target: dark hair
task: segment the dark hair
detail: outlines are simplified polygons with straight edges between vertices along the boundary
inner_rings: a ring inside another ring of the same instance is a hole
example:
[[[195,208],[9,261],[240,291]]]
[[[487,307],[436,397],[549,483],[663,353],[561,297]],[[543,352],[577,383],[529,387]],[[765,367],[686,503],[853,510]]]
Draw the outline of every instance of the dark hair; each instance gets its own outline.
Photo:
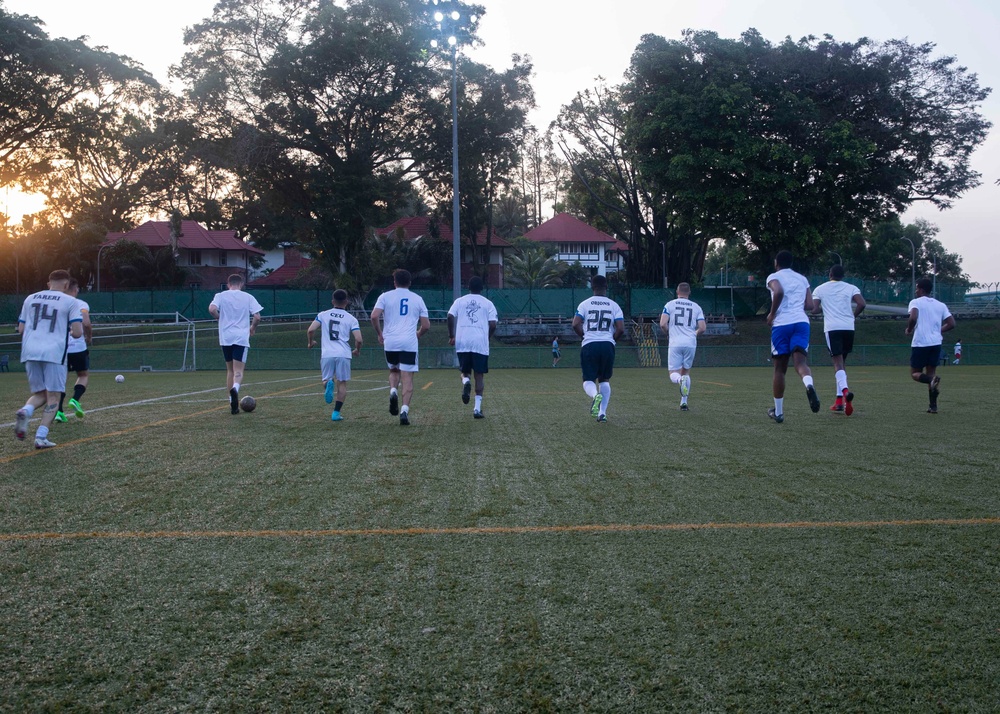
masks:
[[[48,281],[53,282],[64,281],[68,281],[72,279],[70,274],[67,270],[59,269],[51,272],[48,277]]]
[[[919,279],[916,283],[916,287],[920,289],[925,295],[930,295],[933,291],[933,287],[934,287],[932,279],[926,277]]]
[[[484,283],[483,279],[479,276],[474,276],[470,278],[468,285],[470,293],[478,294],[481,293],[484,287]]]
[[[594,290],[606,290],[608,283],[606,276],[602,275],[594,275],[591,279],[591,288]]]
[[[398,287],[407,288],[411,285],[412,279],[410,272],[401,268],[393,271],[392,276],[393,276],[394,284]]]
[[[775,258],[775,262],[780,268],[784,269],[791,268],[793,261],[793,254],[787,250],[783,250],[778,252]]]
[[[337,303],[345,303],[348,299],[348,294],[346,290],[338,289],[333,292],[332,299]]]
[[[67,287],[68,290],[79,289],[79,283],[76,278],[70,278],[69,283]]]
[[[830,277],[835,280],[842,280],[845,275],[845,271],[843,265],[838,263],[833,265],[830,270]]]
[[[230,285],[244,285],[244,279],[242,275],[238,274],[232,274],[228,277],[227,284]]]

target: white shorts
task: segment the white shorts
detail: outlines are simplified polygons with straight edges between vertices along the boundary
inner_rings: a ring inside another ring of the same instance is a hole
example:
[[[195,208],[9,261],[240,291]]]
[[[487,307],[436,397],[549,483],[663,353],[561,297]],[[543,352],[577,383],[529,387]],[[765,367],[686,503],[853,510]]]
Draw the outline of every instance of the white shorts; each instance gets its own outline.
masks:
[[[692,346],[679,346],[675,347],[669,347],[668,352],[668,369],[673,371],[681,369],[691,369],[695,357],[696,347]]]
[[[323,381],[327,383],[330,379],[334,379],[338,382],[345,382],[351,380],[351,358],[343,357],[329,357],[321,359],[321,372]]]
[[[33,394],[43,392],[53,392],[60,393],[65,391],[68,373],[67,365],[48,362],[34,361],[26,361],[25,366],[30,389]]]

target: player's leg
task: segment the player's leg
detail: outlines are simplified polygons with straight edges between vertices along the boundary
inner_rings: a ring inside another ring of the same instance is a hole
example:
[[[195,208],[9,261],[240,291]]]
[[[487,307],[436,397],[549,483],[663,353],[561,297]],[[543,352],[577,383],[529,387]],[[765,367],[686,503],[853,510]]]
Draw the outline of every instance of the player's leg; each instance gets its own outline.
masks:
[[[809,323],[802,322],[789,326],[792,328],[790,342],[793,363],[796,371],[800,377],[806,389],[807,398],[812,412],[817,413],[821,405],[815,389],[808,360],[809,338]]]
[[[77,378],[74,387],[73,397],[69,400],[68,405],[74,412],[77,418],[83,418],[85,414],[80,401],[87,389],[89,382],[89,369],[77,370]]]
[[[335,361],[333,378],[330,380],[336,383],[336,402],[330,418],[334,421],[338,421],[342,420],[341,413],[342,408],[347,396],[348,386],[351,376],[351,361],[347,358],[340,358]]]
[[[68,374],[65,365],[50,363],[42,363],[46,389],[44,393],[45,403],[40,424],[35,433],[35,449],[51,448],[56,445],[48,439],[49,431],[58,410],[60,394],[65,387]]]
[[[828,350],[831,356],[831,360],[835,373],[835,400],[833,405],[831,405],[830,410],[836,412],[844,412],[844,405],[843,388],[846,381],[846,375],[843,371],[843,356],[840,337],[841,331],[829,331],[824,333]]]
[[[46,404],[46,391],[44,387],[44,376],[40,362],[27,361],[25,364],[29,385],[31,392],[23,407],[17,410],[15,421],[15,437],[19,440],[24,440],[30,419],[36,410]]]
[[[470,397],[472,389],[471,379],[471,375],[473,371],[472,357],[472,353],[468,352],[457,353],[462,385],[461,399],[464,404],[470,403]]]
[[[599,392],[597,384],[598,372],[596,357],[594,350],[595,343],[591,343],[583,347],[580,352],[581,369],[583,382],[583,388],[585,393],[591,400],[591,415],[596,417],[599,411],[600,403],[603,398]]]
[[[783,400],[785,389],[785,377],[791,354],[772,354],[773,371],[772,382],[772,393],[774,402],[774,406],[768,410],[768,415],[778,423],[783,422]]]
[[[402,403],[399,414],[401,425],[408,425],[409,421],[408,417],[410,402],[413,391],[413,371],[406,369],[406,365],[400,365],[400,395]]]
[[[394,416],[399,414],[399,397],[398,390],[401,379],[401,374],[399,366],[399,359],[396,352],[387,352],[386,357],[389,370],[389,375],[388,379],[390,391],[389,398],[389,413]]]
[[[472,358],[475,387],[474,418],[483,418],[482,404],[485,385],[485,376],[488,372],[488,355],[475,353]]]
[[[64,402],[66,394],[64,390],[59,393],[59,399],[56,414],[53,421],[57,423],[65,423],[67,420],[63,411],[64,407]]]
[[[611,385],[610,381],[613,374],[613,369],[615,353],[615,349],[613,345],[609,343],[601,343],[600,350],[601,354],[598,377],[599,382],[598,387],[601,398],[599,406],[597,418],[599,422],[607,422],[607,410],[609,406],[611,395]]]
[[[244,376],[245,362],[236,358],[234,351],[234,358],[232,362],[232,385],[230,389],[231,411],[232,414],[239,414],[239,391]]]

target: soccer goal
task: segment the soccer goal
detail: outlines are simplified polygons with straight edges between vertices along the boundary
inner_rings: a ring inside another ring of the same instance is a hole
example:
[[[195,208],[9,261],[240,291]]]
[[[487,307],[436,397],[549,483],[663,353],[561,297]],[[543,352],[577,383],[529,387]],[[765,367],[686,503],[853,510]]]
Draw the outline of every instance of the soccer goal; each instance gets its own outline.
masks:
[[[193,371],[197,370],[196,323],[178,312],[166,313],[137,313],[92,313],[93,337],[90,349],[92,371],[102,372],[147,371]]]

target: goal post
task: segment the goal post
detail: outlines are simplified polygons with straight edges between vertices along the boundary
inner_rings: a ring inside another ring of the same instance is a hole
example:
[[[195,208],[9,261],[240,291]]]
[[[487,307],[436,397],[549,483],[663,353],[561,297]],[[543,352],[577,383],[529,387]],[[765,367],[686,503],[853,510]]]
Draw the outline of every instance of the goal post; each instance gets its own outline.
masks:
[[[197,367],[197,356],[196,323],[179,312],[131,312],[127,313],[90,313],[93,333],[90,349],[92,371],[98,372],[153,371],[195,371]]]

